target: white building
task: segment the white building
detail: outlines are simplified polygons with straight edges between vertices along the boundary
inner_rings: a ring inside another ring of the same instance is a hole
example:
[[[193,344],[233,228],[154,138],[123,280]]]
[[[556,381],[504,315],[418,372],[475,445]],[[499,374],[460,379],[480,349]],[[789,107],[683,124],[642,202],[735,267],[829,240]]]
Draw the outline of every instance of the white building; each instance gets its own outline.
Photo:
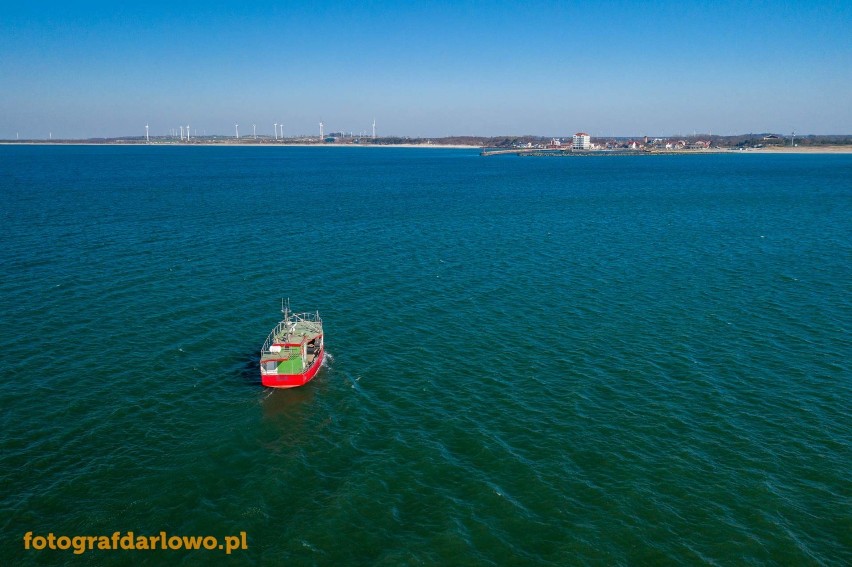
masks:
[[[577,133],[573,136],[573,142],[572,149],[577,150],[589,150],[591,146],[590,135],[586,133],[581,132]]]

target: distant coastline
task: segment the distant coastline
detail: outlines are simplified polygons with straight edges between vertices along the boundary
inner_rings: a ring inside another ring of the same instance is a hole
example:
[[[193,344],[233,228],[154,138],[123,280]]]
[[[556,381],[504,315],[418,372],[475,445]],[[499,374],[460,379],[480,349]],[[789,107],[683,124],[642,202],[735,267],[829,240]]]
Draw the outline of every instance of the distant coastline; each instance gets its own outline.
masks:
[[[758,148],[743,150],[728,150],[738,152],[771,154],[788,153],[792,154],[803,153],[809,153],[832,154],[839,153],[841,154],[852,153],[852,145],[838,145],[834,146],[799,146],[795,147],[785,146]]]
[[[487,156],[513,154],[523,156],[552,156],[559,157],[563,156],[584,157],[626,156],[701,155],[742,154],[852,154],[852,145],[844,145],[842,146],[811,146],[789,147],[755,148],[740,149],[734,148],[686,149],[652,150],[585,150],[581,151],[546,149],[520,150],[491,150],[483,149],[480,155]]]
[[[520,155],[570,155],[581,156],[634,155],[698,155],[743,154],[852,154],[852,145],[790,146],[765,147],[761,148],[726,148],[667,150],[658,151],[632,150],[611,151],[605,150],[594,150],[579,152],[572,154],[571,150],[535,149],[489,149],[485,146],[462,144],[362,144],[298,143],[276,143],[248,144],[237,142],[152,143],[124,141],[81,141],[77,140],[61,141],[14,141],[0,140],[0,146],[126,146],[175,147],[264,147],[269,148],[282,147],[343,148],[417,148],[481,150],[483,155],[515,154]]]
[[[686,137],[676,136],[664,138],[638,137],[592,137],[589,149],[573,150],[570,137],[556,138],[537,136],[507,136],[493,137],[457,136],[434,138],[381,137],[377,138],[342,135],[322,138],[308,136],[279,139],[267,136],[237,138],[232,136],[201,136],[187,139],[170,136],[142,136],[77,139],[30,139],[0,140],[0,145],[138,146],[187,147],[193,146],[220,147],[319,147],[479,149],[483,155],[511,154],[528,155],[664,155],[739,153],[772,154],[852,154],[852,135],[792,135],[788,137],[775,134],[748,134],[729,136],[694,134]]]
[[[0,145],[37,146],[140,146],[163,147],[310,147],[343,148],[416,148],[461,149],[482,149],[483,146],[466,144],[430,144],[420,143],[366,144],[342,144],[313,142],[297,143],[278,142],[246,143],[239,141],[222,141],[212,142],[208,141],[190,142],[145,142],[121,140],[112,141],[66,140],[22,140],[16,141],[0,140]]]

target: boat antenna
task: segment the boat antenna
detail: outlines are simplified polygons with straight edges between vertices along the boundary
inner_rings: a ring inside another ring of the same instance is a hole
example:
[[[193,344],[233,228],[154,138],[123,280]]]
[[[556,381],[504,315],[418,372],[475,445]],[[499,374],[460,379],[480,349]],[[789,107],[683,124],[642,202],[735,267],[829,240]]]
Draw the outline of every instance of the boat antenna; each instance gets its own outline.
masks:
[[[290,308],[290,302],[288,297],[285,302],[284,298],[282,298],[282,312],[283,314],[285,319],[289,318]]]

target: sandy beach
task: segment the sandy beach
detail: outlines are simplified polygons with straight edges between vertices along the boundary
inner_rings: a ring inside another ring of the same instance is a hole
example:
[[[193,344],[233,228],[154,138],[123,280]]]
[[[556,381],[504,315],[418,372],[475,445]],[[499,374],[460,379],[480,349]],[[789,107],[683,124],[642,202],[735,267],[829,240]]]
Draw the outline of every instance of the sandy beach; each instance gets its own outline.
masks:
[[[222,147],[312,147],[341,148],[427,148],[450,149],[481,149],[482,146],[453,144],[345,144],[323,143],[288,143],[266,142],[259,143],[251,142],[246,143],[226,141],[218,142],[165,142],[153,141],[149,143],[141,142],[99,142],[77,141],[8,141],[0,140],[0,145],[41,146],[199,146]]]
[[[776,154],[848,154],[852,153],[852,146],[845,145],[843,146],[839,145],[837,146],[798,146],[794,147],[788,146],[782,146],[758,148],[742,150],[737,150],[731,149],[732,152],[749,153]]]

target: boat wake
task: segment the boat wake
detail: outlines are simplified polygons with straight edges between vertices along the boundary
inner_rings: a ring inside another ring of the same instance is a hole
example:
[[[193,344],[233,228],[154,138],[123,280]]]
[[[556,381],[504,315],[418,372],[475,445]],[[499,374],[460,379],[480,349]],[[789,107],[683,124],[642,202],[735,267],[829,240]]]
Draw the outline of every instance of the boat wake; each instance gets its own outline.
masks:
[[[236,370],[244,384],[255,387],[261,384],[260,376],[258,376],[259,356],[253,353],[250,354],[246,353],[236,365]]]

